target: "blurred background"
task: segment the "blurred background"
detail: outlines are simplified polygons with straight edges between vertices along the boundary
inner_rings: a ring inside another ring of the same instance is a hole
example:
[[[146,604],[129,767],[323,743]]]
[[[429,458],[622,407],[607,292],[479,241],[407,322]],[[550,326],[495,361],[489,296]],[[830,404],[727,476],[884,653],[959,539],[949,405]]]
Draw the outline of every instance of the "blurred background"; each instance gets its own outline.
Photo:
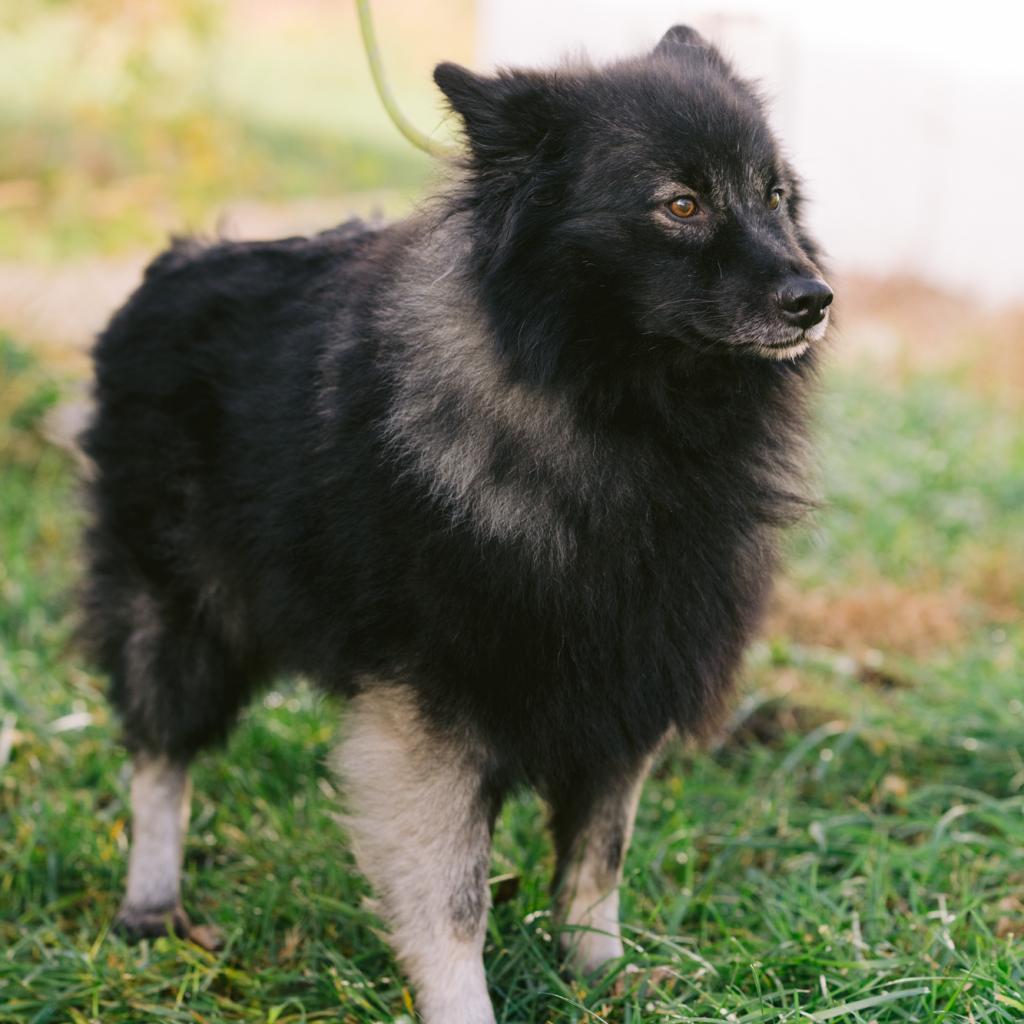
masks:
[[[313,229],[354,211],[377,209],[395,217],[407,211],[430,181],[430,162],[397,134],[373,93],[351,3],[346,0],[137,0],[4,0],[0,25],[0,321],[40,340],[82,346],[137,275],[139,262],[172,231],[195,230],[247,236]],[[812,222],[840,274],[884,280],[886,301],[897,281],[905,298],[916,290],[927,318],[936,305],[920,288],[946,290],[969,317],[1024,301],[1024,267],[1015,241],[1024,235],[1024,204],[1014,201],[1024,164],[1018,129],[1024,115],[1024,63],[1018,58],[1024,7],[983,0],[966,7],[877,1],[825,6],[806,0],[697,2],[589,0],[457,0],[429,5],[380,0],[375,6],[385,64],[401,105],[418,126],[443,138],[449,135],[429,73],[437,60],[454,59],[482,69],[508,63],[542,67],[567,55],[606,59],[651,47],[668,24],[685,19],[714,39],[769,96],[777,128],[810,187]],[[846,313],[864,311],[859,291],[846,289]],[[882,316],[874,327],[872,345],[889,345]]]
[[[565,55],[603,59],[652,47],[671,23],[693,23],[763,85],[780,135],[807,183],[812,224],[831,255],[839,323],[819,402],[821,512],[790,540],[786,573],[762,637],[749,656],[739,708],[714,744],[647,788],[634,857],[645,869],[631,912],[656,932],[700,936],[702,955],[735,971],[679,973],[672,998],[721,1019],[755,1020],[766,991],[811,992],[809,1006],[827,1014],[905,977],[929,978],[924,994],[848,1020],[1018,1020],[1024,1012],[1024,902],[1024,255],[1024,59],[1024,5],[987,0],[964,3],[791,0],[590,0],[374,0],[382,58],[400,106],[421,130],[453,141],[430,76],[437,61],[545,66]],[[125,839],[124,779],[102,687],[70,647],[79,511],[71,440],[87,408],[87,349],[169,233],[192,231],[247,239],[318,230],[354,213],[404,216],[431,187],[439,172],[401,137],[376,99],[350,0],[0,0],[0,899],[15,910],[0,928],[0,1020],[42,1020],[79,997],[74,964],[113,912]],[[245,754],[203,768],[190,864],[239,927],[239,954],[321,978],[313,1003],[328,1008],[342,983],[370,987],[388,969],[386,954],[347,906],[360,885],[315,837],[330,824],[334,795],[323,762],[330,715],[302,688],[271,694],[233,741]],[[173,957],[155,958],[132,990],[130,953],[89,960],[104,1022],[143,1020],[152,992],[178,992]],[[526,994],[535,933],[520,923],[545,903],[543,871],[534,870],[500,921],[510,939],[506,986]],[[256,1008],[278,974],[264,976],[245,1017],[245,979],[240,972],[208,992],[210,1019],[264,1019]],[[510,871],[539,833],[522,804],[506,813],[496,858]],[[387,977],[379,1006],[397,1012],[409,998]],[[612,995],[565,993],[605,1016]],[[46,962],[49,988],[11,965]],[[279,987],[282,1000],[305,985],[290,975]],[[16,1008],[3,1017],[5,971]],[[767,974],[750,979],[750,960],[764,961]],[[339,935],[357,951],[335,955]]]

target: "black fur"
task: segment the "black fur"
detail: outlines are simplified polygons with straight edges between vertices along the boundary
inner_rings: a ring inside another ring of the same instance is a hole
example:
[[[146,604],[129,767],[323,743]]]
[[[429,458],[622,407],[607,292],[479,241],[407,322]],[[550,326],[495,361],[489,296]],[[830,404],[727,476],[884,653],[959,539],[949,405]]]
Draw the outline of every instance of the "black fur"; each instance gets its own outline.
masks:
[[[84,445],[95,465],[85,620],[131,747],[183,757],[223,737],[246,698],[278,672],[300,672],[340,695],[396,682],[411,686],[439,735],[474,730],[490,750],[492,798],[518,783],[536,785],[553,800],[563,847],[593,800],[641,763],[667,731],[699,732],[715,718],[764,604],[775,560],[775,533],[805,508],[800,467],[817,346],[783,361],[761,357],[782,327],[773,296],[785,276],[816,276],[819,254],[801,224],[800,185],[776,146],[756,95],[698,35],[680,28],[647,57],[602,68],[480,77],[453,65],[439,65],[435,78],[466,127],[468,156],[451,189],[408,221],[381,229],[353,222],[318,236],[265,243],[179,242],[150,266],[144,282],[102,335],[95,350],[97,413]],[[430,459],[446,445],[474,461],[459,488],[438,483]],[[484,372],[445,362],[447,331],[492,354]],[[679,183],[700,202],[696,220],[676,223],[666,209],[665,181]],[[481,413],[470,393],[506,399],[520,414]],[[395,434],[411,403],[413,372],[422,396],[414,428]],[[776,186],[785,192],[781,210],[767,207]]]

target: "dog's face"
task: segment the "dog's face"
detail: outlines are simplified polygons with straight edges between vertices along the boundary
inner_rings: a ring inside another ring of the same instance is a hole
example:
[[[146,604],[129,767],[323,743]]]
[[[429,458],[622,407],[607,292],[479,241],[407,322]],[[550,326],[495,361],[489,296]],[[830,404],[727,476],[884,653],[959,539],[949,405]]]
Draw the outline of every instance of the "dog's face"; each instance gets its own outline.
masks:
[[[533,263],[585,296],[590,288],[595,308],[624,311],[634,329],[660,350],[726,351],[775,360],[798,358],[825,335],[832,295],[818,268],[816,249],[801,226],[799,183],[779,151],[755,93],[700,36],[688,28],[675,27],[647,57],[596,70],[567,70],[549,74],[510,72],[489,80],[452,65],[440,65],[434,77],[466,124],[478,203],[491,201],[492,231],[497,239],[490,261],[512,258]]]

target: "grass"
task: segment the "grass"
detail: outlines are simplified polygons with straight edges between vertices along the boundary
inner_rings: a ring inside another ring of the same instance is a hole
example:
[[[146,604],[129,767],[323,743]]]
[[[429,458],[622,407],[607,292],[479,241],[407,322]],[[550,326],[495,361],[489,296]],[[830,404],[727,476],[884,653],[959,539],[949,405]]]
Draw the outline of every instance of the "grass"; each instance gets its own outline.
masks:
[[[1001,561],[1019,537],[1024,471],[1024,425],[945,374],[919,375],[885,386],[856,369],[833,372],[824,401],[823,483],[830,502],[812,527],[794,538],[786,601],[885,584],[907,595],[958,589],[953,642],[874,645],[885,623],[859,618],[857,644],[828,646],[777,627],[750,652],[737,714],[718,745],[671,753],[645,788],[623,902],[632,973],[613,972],[585,984],[562,976],[550,931],[546,888],[552,860],[539,803],[524,796],[504,809],[495,844],[493,874],[519,873],[519,890],[492,912],[485,958],[500,1022],[589,1022],[1015,1022],[1024,1018],[1024,628],[1004,608],[1021,595],[1024,577],[975,573],[973,567]],[[228,942],[216,955],[170,937],[130,947],[108,932],[123,882],[128,812],[125,768],[101,686],[69,646],[78,518],[72,464],[43,440],[45,417],[67,386],[7,338],[0,350],[0,1022],[295,1022],[329,1020],[357,1024],[412,1019],[412,998],[361,900],[365,894],[334,818],[338,799],[324,759],[343,708],[285,681],[245,716],[226,753],[201,760],[186,855],[186,902],[195,919],[217,923]]]

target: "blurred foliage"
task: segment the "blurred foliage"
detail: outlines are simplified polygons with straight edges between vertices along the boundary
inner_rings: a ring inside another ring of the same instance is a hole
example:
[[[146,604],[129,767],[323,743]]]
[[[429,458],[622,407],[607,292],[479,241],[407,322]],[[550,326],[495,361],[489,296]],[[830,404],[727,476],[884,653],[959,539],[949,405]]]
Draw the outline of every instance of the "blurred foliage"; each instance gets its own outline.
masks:
[[[289,21],[287,6],[226,4],[212,0],[146,0],[129,4],[112,0],[13,0],[0,17],[0,252],[0,257],[48,257],[109,251],[156,241],[170,230],[209,227],[219,205],[240,197],[271,201],[373,189],[393,192],[406,201],[423,186],[428,161],[394,136],[371,91],[358,38],[345,18],[318,26],[314,19]],[[420,84],[419,111],[430,93],[428,78]]]
[[[5,334],[0,331],[0,450],[9,458],[18,455],[29,461],[39,458],[43,445],[41,429],[45,417],[61,398],[61,389],[50,371],[41,368],[38,360],[29,350],[18,346]]]
[[[98,216],[113,240],[136,220],[153,199],[153,181],[138,175],[147,167],[162,168],[174,177],[170,198],[187,214],[206,199],[210,185],[225,173],[233,146],[231,126],[216,131],[208,90],[210,64],[221,28],[217,5],[206,0],[162,0],[131,5],[103,0],[53,0],[42,6],[18,1],[7,17],[7,31],[31,51],[58,51],[67,58],[56,66],[38,52],[37,79],[22,86],[42,108],[37,118],[23,103],[5,104],[0,113],[8,143],[0,152],[0,176],[8,183],[6,191],[10,205],[49,208],[58,234],[75,229],[75,209]],[[102,90],[81,85],[101,56],[107,82]],[[168,60],[171,49],[179,54],[177,67]],[[0,235],[0,243],[9,248],[13,240]]]

